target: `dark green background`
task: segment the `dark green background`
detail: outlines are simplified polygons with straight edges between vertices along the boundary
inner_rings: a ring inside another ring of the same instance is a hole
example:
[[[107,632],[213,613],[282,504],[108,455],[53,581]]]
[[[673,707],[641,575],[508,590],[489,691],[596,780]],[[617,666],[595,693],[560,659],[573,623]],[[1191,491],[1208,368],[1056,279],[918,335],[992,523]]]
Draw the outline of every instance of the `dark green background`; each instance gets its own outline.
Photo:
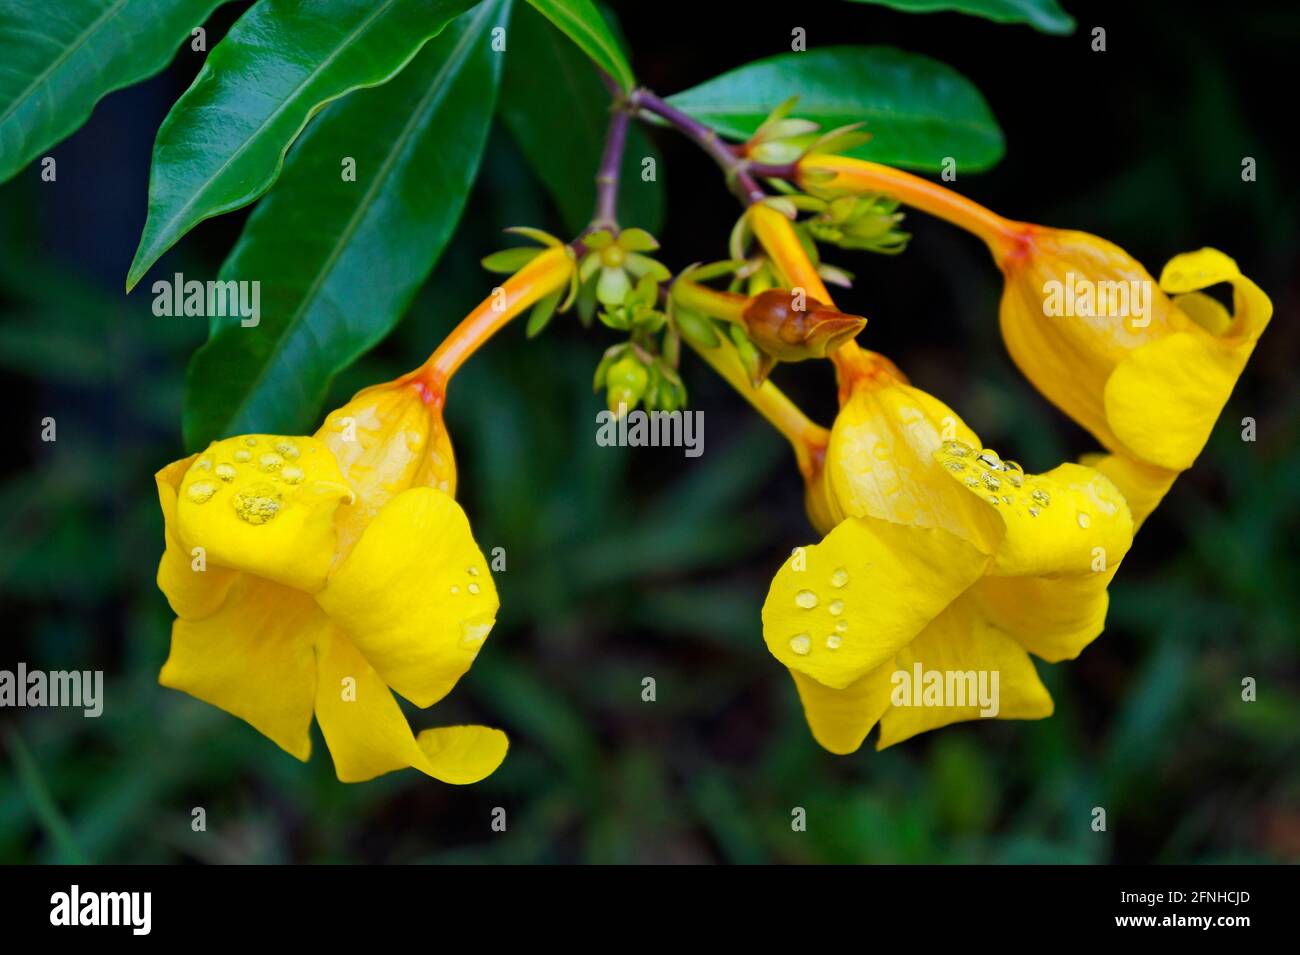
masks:
[[[61,710],[0,712],[0,861],[463,861],[1208,862],[1300,860],[1300,700],[1296,699],[1300,391],[1296,390],[1296,152],[1287,138],[1300,13],[1250,4],[1191,11],[1183,4],[1069,4],[1081,28],[1064,39],[947,14],[917,17],[853,4],[743,5],[712,23],[695,22],[704,4],[620,4],[639,76],[664,94],[788,46],[792,26],[806,27],[810,43],[889,43],[945,59],[984,90],[1007,135],[1008,157],[994,171],[956,184],[1009,216],[1101,233],[1157,271],[1172,254],[1210,244],[1230,254],[1273,298],[1278,311],[1205,453],[1144,528],[1116,580],[1108,631],[1074,663],[1040,667],[1058,705],[1049,721],[968,724],[931,733],[884,752],[834,758],[810,740],[789,678],[763,647],[757,618],[768,579],[791,546],[812,541],[791,457],[779,438],[689,356],[684,371],[694,407],[705,410],[705,455],[597,448],[590,374],[610,335],[564,318],[533,344],[511,327],[455,380],[448,407],[464,502],[483,548],[506,547],[501,618],[480,660],[447,701],[413,718],[420,727],[474,719],[506,728],[513,744],[503,769],[475,788],[450,788],[407,770],[364,785],[337,784],[322,743],[303,766],[235,718],[156,684],[171,616],[152,579],[162,540],[151,472],[179,455],[184,362],[207,333],[204,319],[153,317],[148,279],[127,299],[121,283],[142,223],[153,131],[200,64],[186,49],[162,76],[105,100],[84,129],[55,149],[60,180],[42,184],[34,166],[0,190],[0,361],[8,395],[0,502],[0,595],[6,632],[0,665],[106,670],[106,709],[98,720]],[[870,316],[862,343],[893,356],[914,381],[956,407],[989,444],[1038,471],[1094,446],[1018,377],[996,335],[997,272],[974,239],[915,215],[913,247],[900,259],[828,254],[859,275],[842,305]],[[476,266],[510,224],[561,227],[506,133],[497,131],[459,237],[393,338],[335,383],[332,402],[415,365],[494,281]],[[662,256],[671,267],[721,257],[737,209],[706,159],[657,130],[669,198]],[[242,213],[201,224],[154,272],[212,277],[245,218]],[[828,367],[811,363],[781,370],[778,380],[826,422],[835,408]],[[1107,28],[1107,53],[1088,49],[1092,26]],[[42,417],[58,419],[58,442],[39,441]],[[489,831],[492,807],[508,809],[508,832]],[[640,702],[642,677],[657,678],[658,702]],[[1241,182],[1241,157],[1258,160],[1258,182]],[[1244,676],[1258,680],[1258,703],[1240,702]],[[1258,442],[1242,443],[1239,421],[1257,418]],[[190,831],[193,806],[207,809],[208,832]],[[808,809],[807,833],[790,831],[794,806]],[[1091,830],[1093,806],[1107,809],[1109,832]],[[210,43],[242,9],[220,10]]]

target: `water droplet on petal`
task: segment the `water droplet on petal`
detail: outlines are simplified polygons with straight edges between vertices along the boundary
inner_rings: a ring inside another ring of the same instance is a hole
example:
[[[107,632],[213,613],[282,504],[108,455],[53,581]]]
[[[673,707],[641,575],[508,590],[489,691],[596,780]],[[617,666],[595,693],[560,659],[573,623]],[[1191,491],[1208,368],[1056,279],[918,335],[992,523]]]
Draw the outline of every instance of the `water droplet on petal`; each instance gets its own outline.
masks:
[[[286,465],[280,473],[284,481],[289,484],[298,484],[304,479],[304,472],[302,468],[296,465]]]
[[[1037,517],[1040,513],[1038,509],[1034,507],[1029,507],[1028,511],[1031,517]]]
[[[976,459],[987,467],[1000,470],[1002,466],[1001,460],[995,452],[986,449],[976,455]]]
[[[999,498],[995,495],[991,494],[987,496],[990,503],[994,505],[998,505],[1000,503]]]
[[[834,588],[843,588],[849,581],[849,574],[845,568],[842,567],[835,570],[831,577],[831,583]]]
[[[840,615],[843,611],[844,607],[844,602],[841,600],[835,600],[829,605],[828,609],[831,615],[836,616]]]
[[[811,642],[810,637],[806,634],[800,634],[791,638],[789,642],[790,647],[793,652],[799,655],[806,655],[810,652],[811,646]]]
[[[251,437],[245,438],[245,443],[249,448],[257,446],[258,442],[257,438]]]
[[[233,504],[237,517],[252,525],[262,525],[274,519],[282,508],[282,499],[278,490],[270,483],[257,483],[241,491],[235,496]]]
[[[217,490],[217,486],[211,482],[205,481],[199,481],[190,485],[186,491],[186,495],[189,500],[195,503],[201,504],[206,502],[213,497]]]
[[[239,449],[234,452],[233,457],[235,461],[243,463],[251,460],[251,453],[245,449]]]
[[[1045,490],[1041,488],[1036,488],[1030,492],[1030,497],[1035,503],[1042,507],[1046,507],[1050,505],[1050,494]]]
[[[1082,528],[1086,528],[1090,526],[1091,518],[1088,513],[1081,511],[1077,513],[1077,519],[1078,525]]]
[[[275,472],[280,470],[284,464],[284,459],[280,454],[271,452],[260,455],[258,464],[260,469],[265,472]]]
[[[966,466],[965,462],[951,459],[944,462],[945,467],[954,472],[959,472],[965,470]]]
[[[471,566],[467,568],[467,573],[471,576],[477,576],[479,573],[478,567]]]
[[[842,638],[837,635],[831,635],[827,637],[825,641],[827,648],[834,650],[839,648],[842,644]]]
[[[968,456],[971,452],[972,448],[963,442],[955,440],[944,441],[940,449],[946,453],[960,457]]]
[[[806,609],[810,609],[814,607],[818,604],[818,598],[816,594],[809,590],[802,590],[797,593],[794,599],[796,605],[801,608]]]
[[[300,452],[297,446],[293,442],[286,439],[280,441],[275,444],[275,451],[284,457],[290,459],[295,459],[300,456]]]
[[[990,490],[998,490],[1001,485],[1000,480],[989,471],[984,471],[981,475],[981,480],[985,487]]]
[[[222,481],[228,483],[234,480],[237,475],[237,469],[232,465],[227,463],[223,463],[216,466],[214,473]]]
[[[208,471],[212,469],[212,460],[205,456],[198,459],[194,464],[194,468],[198,470]]]
[[[470,583],[467,588],[470,594],[477,595],[481,589],[477,583]]]
[[[847,621],[841,620],[836,622],[835,627],[836,630],[842,633],[846,631],[848,627]]]

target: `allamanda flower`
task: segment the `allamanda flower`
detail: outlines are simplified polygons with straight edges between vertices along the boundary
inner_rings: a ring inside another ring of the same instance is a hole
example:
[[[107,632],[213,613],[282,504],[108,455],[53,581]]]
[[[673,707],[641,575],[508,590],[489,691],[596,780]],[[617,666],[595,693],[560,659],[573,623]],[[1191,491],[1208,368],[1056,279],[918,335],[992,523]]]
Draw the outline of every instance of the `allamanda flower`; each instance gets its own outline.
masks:
[[[1050,715],[1054,706],[1028,654],[1053,662],[1075,657],[1102,630],[1107,606],[1107,585],[1132,541],[1133,525],[1127,504],[1113,482],[1094,469],[1070,462],[1036,476],[989,450],[949,407],[907,383],[892,363],[866,351],[852,362],[845,401],[833,426],[821,466],[808,480],[808,510],[815,526],[826,535],[819,544],[798,549],[775,576],[762,612],[768,650],[790,669],[815,738],[826,749],[839,754],[856,751],[876,721],[881,724],[880,749],[930,729],[983,716],[1030,720]],[[978,700],[974,686],[963,686],[965,697],[917,705],[898,674],[960,675],[974,671],[995,678],[992,707]]]
[[[1154,509],[1179,473],[1191,466],[1205,444],[1273,311],[1269,298],[1225,255],[1211,248],[1176,256],[1165,266],[1158,283],[1120,247],[1088,234],[1010,221],[938,185],[888,167],[840,156],[810,155],[799,163],[799,182],[817,194],[886,193],[969,230],[985,241],[1006,277],[1000,312],[1001,331],[1012,359],[1045,396],[1093,434],[1111,455],[1092,460],[1122,488],[1139,523]],[[1233,287],[1233,313],[1201,290],[1225,281]]]
[[[243,435],[213,442],[203,452],[165,466],[156,476],[167,541],[157,580],[177,616],[160,681],[238,715],[295,757],[308,759],[312,715],[320,725],[341,782],[361,781],[409,766],[448,783],[473,783],[492,773],[504,758],[508,743],[502,731],[474,724],[412,731],[392,691],[423,709],[442,699],[471,666],[493,624],[499,603],[489,568],[453,495],[456,471],[441,412],[446,380],[468,353],[465,336],[453,332],[424,367],[396,381],[365,389],[329,416],[315,436]],[[574,264],[566,248],[542,252],[464,320],[459,330],[483,339],[516,313],[571,281]]]

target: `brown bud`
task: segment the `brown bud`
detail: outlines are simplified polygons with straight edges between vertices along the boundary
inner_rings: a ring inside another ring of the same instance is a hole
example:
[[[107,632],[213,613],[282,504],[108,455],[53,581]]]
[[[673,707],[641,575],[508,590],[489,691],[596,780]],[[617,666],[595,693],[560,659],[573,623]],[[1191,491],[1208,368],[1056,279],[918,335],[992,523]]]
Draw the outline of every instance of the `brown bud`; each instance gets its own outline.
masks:
[[[784,289],[771,289],[752,298],[743,310],[742,319],[750,339],[764,351],[780,361],[795,362],[811,358],[825,358],[842,344],[856,336],[866,325],[866,318],[842,313],[800,292]]]

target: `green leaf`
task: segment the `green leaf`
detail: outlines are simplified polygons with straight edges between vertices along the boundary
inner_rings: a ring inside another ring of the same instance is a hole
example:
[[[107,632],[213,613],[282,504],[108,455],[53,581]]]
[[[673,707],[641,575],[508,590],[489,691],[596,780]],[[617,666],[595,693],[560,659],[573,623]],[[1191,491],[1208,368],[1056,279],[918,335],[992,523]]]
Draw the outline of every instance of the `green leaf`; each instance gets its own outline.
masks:
[[[514,12],[499,112],[509,131],[559,207],[566,230],[576,234],[586,226],[592,214],[595,196],[594,178],[600,160],[609,119],[610,96],[581,52],[546,23],[534,10],[520,4]],[[619,219],[623,225],[636,224],[655,232],[662,224],[663,190],[657,174],[662,165],[658,152],[635,126],[629,132],[620,178]],[[652,159],[657,175],[650,182],[642,179],[643,160]]]
[[[535,337],[543,331],[553,317],[560,302],[561,296],[566,289],[561,288],[539,300],[534,306],[530,314],[526,327],[526,337],[530,339]]]
[[[325,104],[355,89],[383,84],[401,70],[427,41],[472,4],[474,0],[331,0],[328,11],[292,0],[259,0],[215,47],[191,87],[178,100],[160,128],[153,153],[147,222],[126,282],[129,291],[160,256],[199,221],[244,206],[265,192],[277,178],[286,152],[310,120]]]
[[[261,319],[257,327],[242,327],[238,317],[212,319],[211,340],[196,352],[189,369],[184,426],[187,444],[196,448],[220,436],[251,431],[305,433],[315,424],[331,378],[388,333],[409,304],[452,235],[482,157],[503,56],[491,49],[490,32],[508,19],[509,0],[486,0],[426,47],[400,75],[382,89],[366,90],[328,107],[289,156],[280,182],[255,211],[220,274],[221,280],[261,281]],[[355,158],[356,182],[342,179],[342,158]]]
[[[615,80],[625,90],[630,90],[636,85],[636,81],[619,44],[610,28],[591,0],[529,0],[530,4],[570,38],[601,69]]]
[[[945,157],[954,157],[959,170],[975,171],[991,167],[1003,156],[1003,135],[979,90],[955,70],[933,59],[888,47],[842,46],[778,55],[750,63],[670,98],[669,102],[724,134],[741,140],[750,137],[770,112],[794,92],[800,96],[794,114],[817,121],[827,130],[864,120],[872,139],[848,154],[898,166],[927,170],[940,170]]]
[[[1027,23],[1042,32],[1056,34],[1068,34],[1074,31],[1075,21],[1055,0],[853,0],[853,2],[883,5],[903,12],[920,13],[951,11],[963,13],[1002,23]]]
[[[164,68],[191,33],[223,0],[60,0],[55,11],[48,0],[9,0],[0,6],[0,49],[4,49],[4,67],[0,71],[0,183],[10,178],[38,156],[79,128],[104,96],[155,74]]]
[[[530,247],[517,247],[501,250],[491,254],[481,259],[481,264],[487,271],[504,274],[512,274],[522,268],[543,252],[542,248]]]

